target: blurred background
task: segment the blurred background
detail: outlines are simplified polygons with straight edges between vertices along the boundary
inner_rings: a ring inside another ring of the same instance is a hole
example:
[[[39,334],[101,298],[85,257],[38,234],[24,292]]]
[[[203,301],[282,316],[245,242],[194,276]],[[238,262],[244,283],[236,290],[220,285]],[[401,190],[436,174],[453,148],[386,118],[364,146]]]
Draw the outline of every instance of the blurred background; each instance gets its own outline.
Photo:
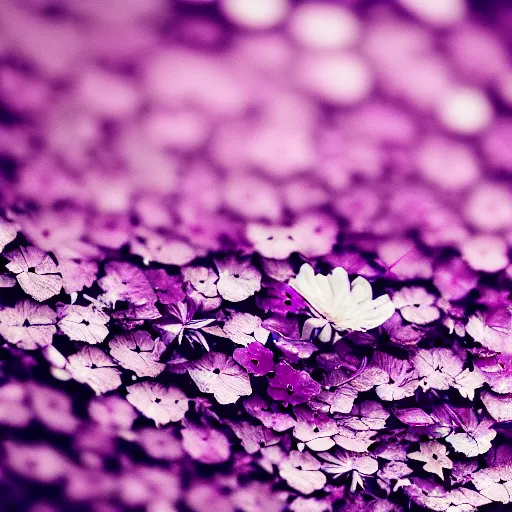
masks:
[[[470,234],[508,232],[512,226],[512,197],[510,186],[512,167],[512,63],[510,57],[512,6],[508,1],[469,2],[462,0],[330,1],[240,0],[2,0],[0,7],[0,160],[2,205],[22,216],[23,227],[41,233],[50,226],[56,240],[46,240],[42,247],[50,251],[66,237],[55,226],[65,223],[69,230],[117,247],[129,241],[134,225],[173,238],[175,263],[182,264],[200,252],[242,243],[258,244],[263,235],[256,231],[263,226],[288,227],[305,215],[327,215],[311,222],[323,225],[339,221],[353,233],[398,234],[417,229],[426,245],[447,239],[460,246]]]

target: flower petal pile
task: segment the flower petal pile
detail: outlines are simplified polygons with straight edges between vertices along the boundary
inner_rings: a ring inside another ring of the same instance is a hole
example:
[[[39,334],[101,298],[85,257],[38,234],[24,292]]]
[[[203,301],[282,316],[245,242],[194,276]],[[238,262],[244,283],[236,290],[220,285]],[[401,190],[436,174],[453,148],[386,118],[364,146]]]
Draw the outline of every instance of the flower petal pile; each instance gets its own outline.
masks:
[[[3,0],[0,7],[0,511],[13,512],[487,512],[512,510],[512,5],[511,1],[427,0]]]

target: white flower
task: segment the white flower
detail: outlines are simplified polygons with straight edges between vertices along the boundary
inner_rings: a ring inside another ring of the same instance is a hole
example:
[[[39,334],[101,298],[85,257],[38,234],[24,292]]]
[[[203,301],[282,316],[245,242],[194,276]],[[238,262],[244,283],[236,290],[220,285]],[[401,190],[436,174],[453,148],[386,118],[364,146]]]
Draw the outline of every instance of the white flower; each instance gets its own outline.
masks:
[[[373,300],[371,285],[365,278],[358,277],[350,284],[347,272],[341,267],[335,268],[331,274],[327,276],[319,274],[315,275],[313,268],[308,264],[303,264],[297,276],[288,283],[307,300],[315,316],[325,319],[323,326],[327,327],[327,322],[337,331],[364,331],[375,328],[381,325],[393,315],[395,307],[387,294]],[[328,341],[329,337],[323,328],[320,337],[321,341]],[[314,327],[322,327],[317,320]]]

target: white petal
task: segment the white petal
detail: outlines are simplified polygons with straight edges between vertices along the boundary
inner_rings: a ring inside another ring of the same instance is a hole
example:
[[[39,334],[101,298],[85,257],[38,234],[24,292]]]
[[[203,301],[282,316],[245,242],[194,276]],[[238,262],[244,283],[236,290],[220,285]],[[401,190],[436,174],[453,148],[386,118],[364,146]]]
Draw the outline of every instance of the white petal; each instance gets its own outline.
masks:
[[[333,301],[332,292],[327,280],[326,276],[315,275],[312,267],[308,264],[303,264],[297,276],[289,282],[290,286],[303,296],[312,307],[322,316],[328,317],[331,310]],[[322,276],[325,281],[322,289]],[[327,296],[323,295],[327,292]]]
[[[352,283],[351,298],[359,304],[372,299],[372,291],[370,283],[362,277],[357,277]]]
[[[347,273],[342,267],[338,267],[333,270],[332,275],[328,276],[333,293],[334,297],[333,307],[335,311],[343,307],[347,301],[350,297],[350,284]]]
[[[316,318],[308,318],[305,322],[303,328],[302,335],[302,339],[309,340],[314,329],[323,328],[327,323],[326,319]]]

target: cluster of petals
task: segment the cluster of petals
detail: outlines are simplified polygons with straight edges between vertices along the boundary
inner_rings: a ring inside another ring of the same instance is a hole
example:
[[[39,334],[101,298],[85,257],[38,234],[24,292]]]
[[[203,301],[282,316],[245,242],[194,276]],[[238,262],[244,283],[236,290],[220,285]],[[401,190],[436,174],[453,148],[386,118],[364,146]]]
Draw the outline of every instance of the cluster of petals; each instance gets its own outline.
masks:
[[[481,512],[512,509],[512,297],[512,70],[510,2],[451,0],[330,1],[326,0],[107,0],[86,1],[4,0],[0,12],[0,510],[36,512],[202,512],[209,510],[232,512]]]

